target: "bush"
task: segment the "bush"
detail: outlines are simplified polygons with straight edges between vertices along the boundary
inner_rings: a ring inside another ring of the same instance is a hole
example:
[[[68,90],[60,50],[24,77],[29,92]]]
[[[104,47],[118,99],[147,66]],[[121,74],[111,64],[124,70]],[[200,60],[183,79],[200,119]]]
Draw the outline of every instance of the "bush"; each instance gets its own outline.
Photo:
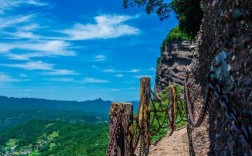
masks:
[[[165,49],[166,44],[169,42],[176,41],[181,41],[190,40],[194,39],[192,38],[184,32],[181,30],[179,26],[178,26],[174,28],[168,33],[168,34],[163,42],[161,47],[161,51],[164,51]]]

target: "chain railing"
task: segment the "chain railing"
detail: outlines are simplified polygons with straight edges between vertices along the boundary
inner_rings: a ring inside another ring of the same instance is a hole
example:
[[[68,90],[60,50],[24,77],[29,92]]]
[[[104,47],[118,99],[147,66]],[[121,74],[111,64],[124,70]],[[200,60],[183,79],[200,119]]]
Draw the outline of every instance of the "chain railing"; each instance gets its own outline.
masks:
[[[195,115],[195,100],[192,100],[193,97],[190,92],[193,88],[193,84],[190,80],[189,73],[187,75],[184,85],[184,98],[176,95],[176,88],[172,85],[168,87],[168,90],[161,95],[154,92],[150,89],[150,78],[141,78],[140,91],[140,102],[138,112],[134,117],[132,114],[132,120],[124,119],[122,112],[119,108],[114,116],[118,119],[114,119],[114,123],[112,125],[113,132],[110,136],[109,146],[107,152],[107,156],[114,156],[118,153],[117,142],[119,137],[119,133],[126,131],[131,134],[128,140],[124,137],[124,145],[130,144],[129,148],[127,148],[129,155],[147,156],[149,152],[151,137],[158,135],[163,129],[169,130],[169,136],[176,130],[176,125],[185,121],[193,127],[199,127],[203,122],[206,116],[210,103],[215,102],[222,108],[232,128],[237,134],[239,137],[240,142],[245,148],[249,149],[252,156],[252,138],[245,124],[239,119],[239,115],[237,110],[231,102],[228,92],[234,91],[235,87],[231,81],[228,73],[222,74],[218,71],[216,75],[215,67],[211,67],[211,71],[208,76],[207,81],[206,93],[202,104],[200,110],[199,114]],[[131,125],[122,130],[125,127],[120,126],[124,120]],[[213,61],[213,65],[216,65],[216,69],[222,65]],[[216,60],[220,61],[222,56],[226,54],[221,53]],[[120,151],[126,147],[120,147]],[[226,77],[217,77],[223,75]],[[224,84],[228,82],[228,85]],[[183,119],[187,117],[187,120]],[[222,70],[226,68],[223,67]]]
[[[140,102],[137,114],[133,116],[132,121],[128,121],[134,123],[128,127],[130,132],[132,136],[132,148],[130,148],[131,152],[128,153],[133,153],[138,156],[147,156],[149,152],[149,149],[151,141],[151,137],[158,135],[162,129],[169,130],[169,136],[176,130],[176,124],[182,122],[186,115],[185,108],[182,107],[183,103],[181,97],[176,97],[176,88],[173,86],[168,87],[167,91],[163,93],[164,97],[154,92],[150,88],[150,78],[141,78],[140,83]],[[127,121],[129,119],[124,119],[123,114],[124,110],[116,109],[118,111],[114,111],[115,108],[110,110],[114,113],[113,117],[117,119],[109,119],[114,122],[110,125],[110,129],[114,133],[110,133],[110,137],[109,144],[106,155],[109,156],[114,156],[121,155],[117,153],[125,153],[123,152],[118,152],[118,138],[120,138],[120,134],[118,134],[123,132],[120,128],[123,121]],[[180,120],[176,122],[176,116],[180,116]],[[129,140],[124,140],[124,144],[128,144]],[[124,147],[120,147],[119,149],[124,149]],[[124,137],[120,139],[125,139]],[[132,154],[128,154],[129,156]]]
[[[184,89],[185,93],[184,93],[187,109],[188,118],[188,122],[194,127],[198,127],[202,124],[207,112],[208,107],[210,102],[214,102],[218,104],[223,110],[225,115],[229,122],[232,128],[236,133],[239,137],[240,142],[245,148],[249,149],[251,156],[252,154],[252,136],[249,132],[246,126],[242,122],[239,118],[239,114],[236,108],[235,109],[235,105],[236,104],[231,104],[231,98],[229,93],[233,91],[238,90],[237,89],[231,77],[230,71],[227,62],[227,54],[223,51],[218,54],[214,59],[207,78],[206,97],[204,98],[204,102],[201,108],[198,119],[195,121],[192,111],[192,105],[191,97],[189,89],[191,84],[188,80],[189,78],[189,72],[187,75],[184,85]],[[236,102],[232,100],[233,103]]]

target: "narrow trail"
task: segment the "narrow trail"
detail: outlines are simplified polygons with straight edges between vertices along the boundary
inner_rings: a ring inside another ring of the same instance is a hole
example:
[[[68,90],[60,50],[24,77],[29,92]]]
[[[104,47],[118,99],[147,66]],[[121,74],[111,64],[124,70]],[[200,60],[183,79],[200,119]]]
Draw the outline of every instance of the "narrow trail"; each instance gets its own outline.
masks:
[[[153,145],[150,147],[150,151],[149,156],[188,156],[189,154],[189,146],[187,133],[187,129],[186,127],[172,133],[172,136],[168,136],[164,138],[159,142],[155,145]]]

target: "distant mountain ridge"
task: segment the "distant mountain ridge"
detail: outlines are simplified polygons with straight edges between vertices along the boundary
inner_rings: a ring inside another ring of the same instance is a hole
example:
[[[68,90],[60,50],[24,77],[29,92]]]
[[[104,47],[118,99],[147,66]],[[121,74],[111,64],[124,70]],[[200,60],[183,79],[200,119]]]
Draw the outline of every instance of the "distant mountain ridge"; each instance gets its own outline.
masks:
[[[100,98],[93,100],[89,100],[81,102],[75,101],[50,100],[45,99],[27,98],[19,98],[0,96],[0,130],[9,127],[17,125],[21,123],[24,123],[32,119],[53,120],[66,120],[71,122],[75,122],[79,121],[84,122],[101,122],[98,120],[104,121],[108,120],[111,101],[105,101]],[[138,103],[133,101],[134,107],[136,111]]]

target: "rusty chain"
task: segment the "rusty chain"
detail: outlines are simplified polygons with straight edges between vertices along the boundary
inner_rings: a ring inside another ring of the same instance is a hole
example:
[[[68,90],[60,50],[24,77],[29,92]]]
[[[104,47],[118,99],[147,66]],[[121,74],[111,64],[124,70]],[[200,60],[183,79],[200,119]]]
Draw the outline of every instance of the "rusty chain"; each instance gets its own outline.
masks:
[[[228,95],[223,92],[221,86],[216,79],[212,79],[212,80],[209,78],[209,87],[212,91],[218,103],[224,111],[226,116],[231,124],[232,128],[239,136],[240,143],[241,143],[246,149],[247,147],[252,155],[252,138],[249,132],[244,124],[239,120],[239,116],[238,112],[235,107],[232,107],[230,99]],[[209,77],[213,74],[213,72],[210,72]],[[232,90],[236,89],[234,88],[234,86]]]
[[[209,86],[208,84],[207,89],[207,94],[206,94],[207,96],[205,101],[202,107],[201,108],[199,116],[197,120],[194,120],[193,114],[191,109],[192,109],[190,97],[189,93],[190,94],[188,87],[188,78],[189,78],[188,74],[185,80],[184,87],[184,93],[186,105],[186,108],[187,110],[189,123],[194,127],[199,127],[203,122],[206,115],[207,110],[211,92],[210,93]]]
[[[151,91],[151,104],[152,106],[150,112],[153,114],[151,119],[150,122],[151,127],[153,127],[154,121],[155,120],[158,125],[158,128],[151,132],[151,135],[154,136],[162,129],[166,129],[169,127],[170,131],[170,135],[172,134],[175,129],[175,124],[176,124],[186,120],[182,119],[185,117],[185,111],[179,109],[181,109],[178,104],[174,104],[178,101],[180,101],[181,106],[182,104],[180,97],[178,97],[176,101],[175,96],[175,91],[173,87],[169,87],[168,90],[168,94],[163,98]],[[168,98],[168,103],[166,108],[163,107],[163,101]],[[181,117],[181,120],[177,122],[176,121],[176,117],[177,115]],[[161,120],[159,116],[161,112],[162,115],[163,113],[163,120]],[[158,107],[155,106],[156,102],[158,105]],[[167,122],[167,126],[166,124]]]
[[[225,114],[225,115],[230,123],[232,128],[239,136],[240,143],[245,147],[249,149],[252,155],[252,139],[250,134],[245,125],[239,120],[238,116],[239,116],[238,112],[234,106],[233,108],[230,102],[231,102],[229,97],[223,90],[221,86],[223,86],[223,85],[219,83],[219,81],[214,78],[211,78],[211,76],[214,76],[214,72],[210,72],[208,76],[207,95],[205,102],[201,108],[199,118],[195,121],[192,114],[191,107],[191,102],[189,96],[188,83],[186,79],[185,86],[185,95],[187,110],[189,123],[194,127],[197,127],[201,125],[206,115],[206,114],[210,99],[210,97],[214,97],[218,103],[220,107],[224,110]]]

